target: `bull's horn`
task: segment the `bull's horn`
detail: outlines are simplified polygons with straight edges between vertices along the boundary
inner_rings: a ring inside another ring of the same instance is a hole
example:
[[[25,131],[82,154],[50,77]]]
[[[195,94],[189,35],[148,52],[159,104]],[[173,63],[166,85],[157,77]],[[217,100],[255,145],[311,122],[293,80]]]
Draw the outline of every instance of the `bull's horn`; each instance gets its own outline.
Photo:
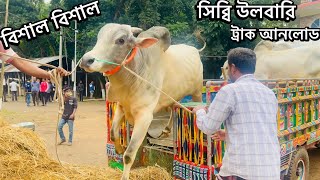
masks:
[[[131,27],[131,31],[136,38],[143,30],[143,29],[136,27]]]

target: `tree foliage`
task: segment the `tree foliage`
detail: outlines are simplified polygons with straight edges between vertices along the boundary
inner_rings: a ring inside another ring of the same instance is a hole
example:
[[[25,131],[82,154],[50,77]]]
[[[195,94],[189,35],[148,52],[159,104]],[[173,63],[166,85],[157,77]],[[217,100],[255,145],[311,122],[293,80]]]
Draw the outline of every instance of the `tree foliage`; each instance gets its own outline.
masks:
[[[197,0],[134,0],[100,0],[99,5],[101,12],[100,17],[93,17],[84,22],[78,23],[78,58],[92,47],[96,41],[96,36],[100,28],[107,23],[122,23],[140,27],[146,29],[158,25],[167,27],[170,30],[173,44],[182,43],[196,46],[198,48],[203,46],[195,37],[193,33],[198,30],[202,31],[202,36],[206,39],[207,47],[202,54],[216,56],[225,56],[230,49],[239,46],[253,48],[259,39],[252,41],[245,41],[238,43],[231,40],[230,24],[225,23],[221,21],[214,21],[206,20],[197,21],[195,7]],[[40,20],[49,17],[51,10],[58,8],[66,10],[72,9],[76,5],[91,2],[87,0],[52,0],[48,5],[42,0],[10,0],[9,17],[9,27],[18,28],[23,24]],[[54,31],[52,27],[50,35],[43,35],[32,41],[21,41],[21,44],[17,47],[20,53],[28,57],[51,56],[58,54],[59,44],[59,32]],[[234,11],[231,11],[232,24],[242,27],[249,28],[292,27],[297,26],[293,23],[285,23],[278,21],[267,21],[269,20],[260,21],[252,19],[240,20],[236,18]],[[74,52],[74,21],[69,28],[64,28],[65,41],[67,51],[68,57],[72,59]],[[270,0],[249,0],[249,4],[270,4]],[[5,1],[0,1],[0,18],[4,20],[5,5]],[[217,61],[211,61],[211,66],[207,61],[205,65],[210,68],[215,63],[219,66],[223,63],[224,59],[217,59]],[[233,4],[235,0],[229,0]]]

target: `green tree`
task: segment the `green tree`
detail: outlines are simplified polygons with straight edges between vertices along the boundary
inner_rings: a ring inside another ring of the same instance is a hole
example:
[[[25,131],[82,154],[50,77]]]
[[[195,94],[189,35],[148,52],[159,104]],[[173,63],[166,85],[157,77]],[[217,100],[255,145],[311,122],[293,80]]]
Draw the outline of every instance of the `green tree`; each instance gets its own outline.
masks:
[[[101,27],[107,23],[118,23],[127,24],[145,29],[158,25],[167,27],[171,34],[172,44],[184,43],[195,46],[199,48],[203,46],[195,37],[194,32],[200,30],[202,35],[206,40],[207,46],[202,55],[211,56],[225,56],[230,49],[239,46],[253,48],[260,39],[259,37],[254,41],[250,41],[246,40],[238,43],[231,40],[230,24],[219,21],[212,21],[205,19],[197,22],[195,7],[197,0],[165,0],[99,0],[99,7],[102,15],[95,17],[91,17],[86,20],[78,24],[78,58],[93,47],[96,41],[97,35]],[[48,17],[50,12],[54,9],[59,8],[66,10],[70,10],[77,5],[92,2],[92,0],[51,0],[50,4],[43,3],[43,0],[10,0],[9,27],[18,28],[23,24],[40,20]],[[59,46],[59,32],[54,30],[51,26],[51,34],[40,36],[36,39],[31,41],[22,40],[18,48],[21,53],[28,57],[50,56],[58,54]],[[240,20],[236,18],[234,10],[231,13],[232,24],[245,28],[262,28],[285,27],[297,27],[296,22],[285,23],[281,21],[272,21],[266,20],[260,21],[253,19]],[[66,50],[65,54],[72,60],[74,52],[74,22],[71,22],[70,28],[64,28],[64,35],[66,43]],[[219,74],[221,63],[222,65],[226,58],[215,57],[203,57],[205,68],[217,70],[208,77],[215,77]],[[269,4],[279,2],[278,0],[248,0],[249,4]],[[5,1],[0,1],[0,18],[4,19],[5,5]],[[235,0],[230,0],[233,5]],[[294,0],[296,4],[299,0]]]

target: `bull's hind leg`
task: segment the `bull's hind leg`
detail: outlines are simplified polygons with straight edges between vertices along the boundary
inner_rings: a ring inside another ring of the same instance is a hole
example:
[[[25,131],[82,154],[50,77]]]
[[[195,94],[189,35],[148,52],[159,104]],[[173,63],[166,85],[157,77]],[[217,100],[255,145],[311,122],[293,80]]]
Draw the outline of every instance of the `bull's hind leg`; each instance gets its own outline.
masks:
[[[152,111],[147,111],[143,110],[145,111],[139,111],[142,113],[138,113],[134,118],[134,126],[132,136],[129,144],[124,154],[124,169],[122,177],[122,180],[129,180],[129,176],[130,170],[135,159],[137,152],[143,141],[153,118],[153,116]]]
[[[168,107],[170,110],[171,111],[169,120],[164,130],[162,130],[162,134],[158,137],[160,138],[164,138],[168,137],[171,131],[173,124],[173,115],[174,111],[173,111],[172,107]]]
[[[110,132],[111,137],[110,137],[112,141],[113,141],[115,145],[115,149],[117,154],[122,154],[124,153],[124,149],[120,143],[120,141],[119,132],[121,123],[124,121],[124,114],[122,108],[118,103],[114,117],[112,122],[111,133]]]
[[[201,90],[197,92],[192,95],[192,98],[193,102],[202,102],[202,91]]]

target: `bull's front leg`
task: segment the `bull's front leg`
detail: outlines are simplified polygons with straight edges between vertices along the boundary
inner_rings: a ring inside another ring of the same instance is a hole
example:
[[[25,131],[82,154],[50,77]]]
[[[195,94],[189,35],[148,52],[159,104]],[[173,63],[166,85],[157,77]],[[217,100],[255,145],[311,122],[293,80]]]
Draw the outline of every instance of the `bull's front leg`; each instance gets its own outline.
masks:
[[[130,170],[135,159],[137,152],[143,141],[147,133],[149,127],[153,118],[152,110],[142,110],[134,116],[134,126],[132,136],[129,144],[124,154],[124,160],[123,158],[124,164],[124,169],[122,177],[122,180],[128,180],[129,176]]]
[[[111,137],[110,137],[112,141],[113,141],[115,145],[115,149],[117,154],[122,154],[124,153],[124,149],[120,143],[120,137],[119,132],[121,123],[124,121],[124,113],[122,109],[121,104],[120,106],[118,102],[114,117],[112,121],[111,134],[110,132]]]
[[[172,106],[170,107],[169,107],[171,111],[170,116],[170,118],[165,128],[162,132],[162,134],[158,137],[160,138],[164,138],[168,137],[171,132],[171,131],[173,124],[173,115],[174,111],[173,110],[173,106]],[[202,82],[201,85],[199,87],[199,91],[198,91],[192,95],[192,98],[193,102],[202,102]]]

